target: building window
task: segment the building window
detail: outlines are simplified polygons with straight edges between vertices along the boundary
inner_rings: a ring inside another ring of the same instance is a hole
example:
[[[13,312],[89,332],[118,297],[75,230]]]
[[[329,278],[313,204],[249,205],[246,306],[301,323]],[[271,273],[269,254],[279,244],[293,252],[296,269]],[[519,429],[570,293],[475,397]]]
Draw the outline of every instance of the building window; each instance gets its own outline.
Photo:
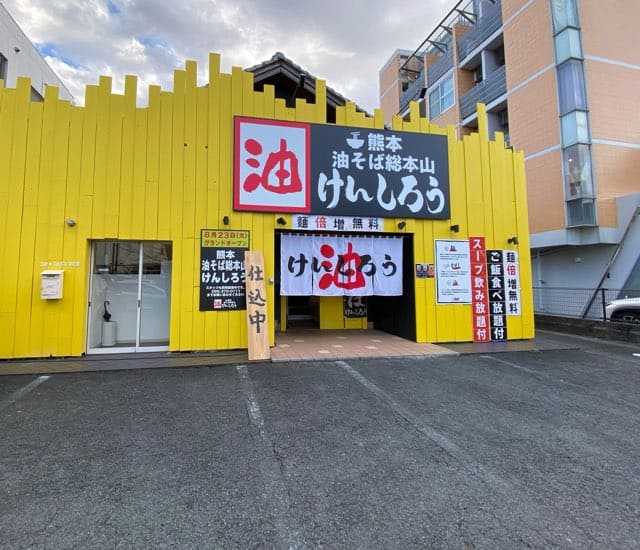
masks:
[[[4,80],[6,85],[7,70],[8,64],[7,58],[0,54],[0,79]]]
[[[561,124],[562,144],[564,148],[578,143],[589,143],[590,141],[589,137],[588,116],[586,112],[582,111],[573,111],[561,117]]]
[[[580,40],[580,34],[579,30],[571,28],[567,28],[554,37],[555,44],[556,60],[557,64],[560,64],[570,58],[582,59],[582,54]]]
[[[448,109],[453,106],[455,98],[454,98],[453,75],[450,75],[429,93],[429,118],[434,119]]]
[[[582,61],[574,59],[570,59],[557,67],[557,72],[560,106],[560,114],[562,115],[574,110],[587,110],[584,76]]]
[[[593,199],[578,199],[578,200],[567,201],[567,222],[569,227],[586,226],[592,226],[596,225],[595,204]]]
[[[494,57],[496,68],[501,67],[506,64],[505,63],[505,56],[504,45],[500,45],[499,47],[494,50]]]
[[[480,65],[473,70],[474,83],[477,84],[483,81],[483,67],[481,63]]]
[[[563,149],[563,165],[567,199],[590,197],[594,197],[593,188],[590,146],[585,144],[577,144]]]
[[[579,27],[578,16],[575,0],[551,0],[551,4],[553,20],[554,32],[557,33],[569,26],[574,27]]]

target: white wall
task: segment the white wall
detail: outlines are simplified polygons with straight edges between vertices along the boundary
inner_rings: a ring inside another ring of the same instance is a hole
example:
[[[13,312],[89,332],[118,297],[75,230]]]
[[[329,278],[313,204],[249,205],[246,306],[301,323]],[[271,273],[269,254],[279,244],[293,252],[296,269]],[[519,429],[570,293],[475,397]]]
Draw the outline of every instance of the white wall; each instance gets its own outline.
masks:
[[[8,63],[5,87],[15,88],[18,76],[25,76],[31,78],[31,85],[40,95],[44,97],[46,85],[59,87],[59,98],[73,100],[72,96],[61,80],[46,62],[3,5],[0,2],[0,53],[7,59]]]

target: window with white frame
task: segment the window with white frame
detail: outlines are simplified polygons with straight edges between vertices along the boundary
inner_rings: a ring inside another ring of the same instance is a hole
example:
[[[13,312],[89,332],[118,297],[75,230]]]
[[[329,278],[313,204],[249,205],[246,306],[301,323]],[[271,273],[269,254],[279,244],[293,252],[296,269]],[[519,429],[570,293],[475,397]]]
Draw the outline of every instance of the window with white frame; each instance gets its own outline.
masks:
[[[453,80],[453,74],[451,74],[429,93],[429,118],[434,119],[448,109],[453,106],[455,100]]]

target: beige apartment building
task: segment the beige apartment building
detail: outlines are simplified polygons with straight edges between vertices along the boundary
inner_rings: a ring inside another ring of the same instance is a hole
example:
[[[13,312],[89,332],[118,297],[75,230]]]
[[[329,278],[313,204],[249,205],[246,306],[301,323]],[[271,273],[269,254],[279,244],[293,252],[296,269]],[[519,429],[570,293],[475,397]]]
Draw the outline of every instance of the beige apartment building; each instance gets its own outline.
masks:
[[[640,82],[640,51],[636,44],[640,23],[640,2],[633,0],[465,0],[458,2],[435,28],[426,30],[426,39],[414,50],[396,50],[380,71],[380,102],[389,123],[393,115],[406,116],[411,101],[419,101],[421,113],[440,125],[455,125],[459,137],[477,130],[477,102],[486,104],[490,135],[502,131],[507,145],[525,153],[533,278],[536,312],[567,313],[567,306],[552,289],[591,288],[569,306],[574,314],[587,315],[594,303],[595,289],[616,289],[611,298],[640,291]]]

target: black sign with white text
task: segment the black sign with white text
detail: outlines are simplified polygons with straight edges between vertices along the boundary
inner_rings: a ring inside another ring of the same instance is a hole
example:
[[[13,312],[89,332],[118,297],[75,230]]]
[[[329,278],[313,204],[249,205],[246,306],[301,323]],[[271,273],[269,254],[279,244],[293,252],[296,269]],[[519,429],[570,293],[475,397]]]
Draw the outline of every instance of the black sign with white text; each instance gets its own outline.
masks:
[[[447,137],[438,135],[324,125],[313,125],[311,133],[311,178],[313,189],[311,196],[311,209],[313,213],[389,217],[448,219],[450,214]]]
[[[234,210],[286,212],[337,217],[379,218],[394,217],[429,219],[450,219],[450,193],[448,163],[448,136],[430,134],[262,119],[235,116],[234,157]]]

